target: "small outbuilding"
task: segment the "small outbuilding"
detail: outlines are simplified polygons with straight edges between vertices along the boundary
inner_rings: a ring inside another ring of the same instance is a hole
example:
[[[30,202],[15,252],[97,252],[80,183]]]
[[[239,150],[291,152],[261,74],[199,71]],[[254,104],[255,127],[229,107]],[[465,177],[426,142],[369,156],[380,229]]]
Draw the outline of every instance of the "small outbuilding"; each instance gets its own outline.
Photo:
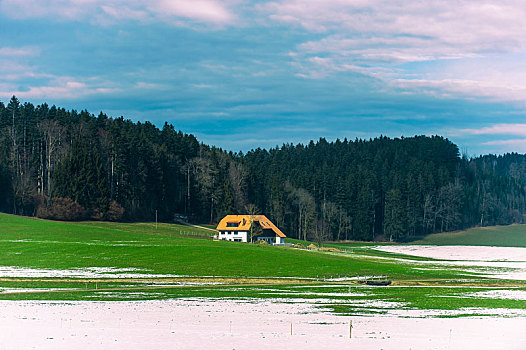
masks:
[[[265,215],[226,215],[219,223],[216,229],[217,233],[217,238],[220,240],[224,240],[242,242],[248,242],[262,240],[270,244],[285,244],[284,239],[287,236],[280,231]],[[251,240],[251,231],[254,235]]]

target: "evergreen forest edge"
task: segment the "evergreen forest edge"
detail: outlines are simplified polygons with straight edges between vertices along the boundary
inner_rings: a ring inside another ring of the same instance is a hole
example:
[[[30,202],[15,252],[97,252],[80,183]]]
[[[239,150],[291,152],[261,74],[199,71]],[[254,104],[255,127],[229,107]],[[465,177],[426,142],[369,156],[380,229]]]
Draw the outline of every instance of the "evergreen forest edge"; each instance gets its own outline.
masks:
[[[265,214],[290,237],[317,241],[336,240],[409,240],[428,233],[445,232],[479,226],[526,223],[526,156],[521,154],[487,155],[471,158],[461,156],[456,145],[441,136],[420,136],[393,139],[381,136],[370,140],[339,140],[329,142],[323,138],[305,145],[284,144],[280,147],[235,153],[201,143],[192,135],[182,133],[166,122],[161,130],[149,122],[135,122],[122,118],[111,118],[101,112],[98,116],[82,111],[22,103],[14,96],[6,105],[0,101],[0,212],[62,220],[153,221],[157,214],[160,221],[171,222],[186,217],[195,222],[216,222],[226,214],[258,211]]]

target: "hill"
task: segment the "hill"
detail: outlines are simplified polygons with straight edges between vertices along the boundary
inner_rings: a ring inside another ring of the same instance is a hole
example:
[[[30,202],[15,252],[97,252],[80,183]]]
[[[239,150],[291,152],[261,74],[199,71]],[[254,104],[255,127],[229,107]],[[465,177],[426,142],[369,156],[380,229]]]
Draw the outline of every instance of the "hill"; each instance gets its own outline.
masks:
[[[458,245],[481,246],[519,247],[526,247],[526,225],[511,225],[507,226],[496,226],[471,228],[467,230],[455,232],[432,234],[427,236],[422,239],[411,242],[412,244],[433,245]]]
[[[403,266],[396,262],[358,255],[335,254],[282,247],[264,246],[199,238],[180,232],[189,231],[189,227],[163,223],[156,229],[154,223],[143,223],[125,224],[101,222],[61,222],[35,219],[5,214],[0,214],[0,244],[1,268],[34,269],[53,271],[96,271],[101,269],[110,271],[128,271],[131,276],[145,274],[167,276],[217,276],[302,277],[315,278],[322,275],[332,276],[387,275],[400,279],[445,278],[456,276],[456,271],[449,272],[440,270],[423,273]],[[193,234],[208,235],[207,230],[191,229]]]

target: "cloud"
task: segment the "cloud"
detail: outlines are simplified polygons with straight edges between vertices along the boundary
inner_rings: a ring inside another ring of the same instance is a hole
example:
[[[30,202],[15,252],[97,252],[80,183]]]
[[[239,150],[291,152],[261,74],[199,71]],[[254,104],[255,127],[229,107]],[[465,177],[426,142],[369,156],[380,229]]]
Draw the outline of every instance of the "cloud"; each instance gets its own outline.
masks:
[[[515,152],[522,153],[526,153],[526,139],[509,139],[507,140],[498,140],[483,142],[482,145],[490,148],[490,152],[495,153]]]
[[[102,11],[112,19],[125,20],[137,20],[142,21],[146,20],[149,16],[148,12],[143,10],[138,9],[134,9],[127,6],[121,6],[101,5],[100,7]]]
[[[141,90],[154,90],[165,89],[169,89],[169,86],[161,84],[156,83],[152,83],[140,81],[133,86],[133,88]]]
[[[297,75],[308,78],[325,78],[332,73],[336,77],[339,72],[349,70],[382,79],[389,85],[402,88],[405,93],[426,94],[449,97],[460,94],[464,97],[489,97],[494,100],[515,102],[526,100],[526,76],[517,77],[517,72],[526,72],[526,67],[517,62],[525,62],[526,42],[526,3],[518,0],[433,0],[429,1],[349,0],[278,0],[258,6],[259,11],[267,16],[270,22],[300,28],[312,34],[308,40],[299,43],[288,55],[298,71]],[[516,61],[513,67],[502,61],[509,55],[516,55]]]
[[[496,145],[515,146],[521,146],[522,149],[526,148],[526,139],[509,139],[507,140],[498,140],[485,142],[482,144],[487,145]]]
[[[15,87],[11,84],[4,83],[0,83],[0,96],[6,98],[14,95],[19,98],[28,99],[38,98],[41,99],[74,99],[96,94],[101,95],[114,93],[120,90],[114,87],[110,87],[102,82],[92,78],[85,81],[79,81],[71,77],[55,77],[46,84],[41,84],[37,86],[19,87]]]
[[[150,8],[154,11],[161,17],[167,17],[174,16],[188,18],[207,23],[214,23],[218,24],[231,22],[235,17],[222,3],[215,0],[181,0],[177,1],[167,0],[160,0]]]
[[[0,48],[0,82],[5,81],[13,82],[30,79],[52,78],[52,75],[37,72],[37,68],[27,63],[28,59],[33,58],[37,58],[40,53],[40,49],[33,47],[22,47],[18,48],[8,47]]]
[[[433,0],[424,2],[416,1],[364,0],[353,1],[340,0],[282,0],[268,3],[259,7],[273,20],[301,26],[311,32],[324,33],[338,32],[352,38],[373,40],[373,46],[380,40],[386,41],[391,45],[412,45],[410,41],[441,43],[452,47],[469,46],[467,50],[478,51],[500,47],[511,47],[519,43],[523,44],[526,38],[518,36],[526,33],[526,24],[523,20],[526,10],[526,3],[515,0],[487,1],[467,0]]]
[[[399,88],[409,93],[423,93],[439,97],[452,98],[469,98],[474,96],[479,97],[483,97],[487,100],[495,102],[504,100],[516,102],[523,105],[526,98],[526,85],[512,85],[497,81],[454,79],[431,80],[421,79],[394,79],[389,83],[394,87]]]
[[[40,51],[36,48],[32,47],[20,47],[16,48],[12,47],[0,47],[0,57],[18,57],[31,56],[35,56]]]
[[[191,86],[195,88],[202,89],[207,89],[214,88],[214,85],[208,84],[192,84]]]
[[[507,124],[504,123],[500,124],[496,124],[491,126],[474,129],[461,129],[456,131],[457,134],[466,135],[505,135],[526,136],[526,124],[517,123],[513,123]],[[494,144],[505,143],[511,140],[506,140],[504,141],[493,141],[487,142],[484,144]]]
[[[97,0],[2,0],[0,3],[0,9],[4,15],[7,15],[17,19],[45,17],[55,16],[59,18],[71,20],[81,20],[84,14],[86,14],[94,10],[97,5]]]
[[[298,47],[298,52],[303,55],[308,55],[329,54],[346,58],[358,64],[370,65],[373,64],[388,64],[392,65],[410,62],[417,62],[430,61],[440,59],[456,59],[468,57],[476,57],[479,55],[475,53],[466,52],[463,47],[449,46],[442,43],[432,43],[429,38],[415,37],[379,37],[357,38],[348,38],[340,33],[338,34],[330,35],[321,39],[302,43]]]
[[[107,25],[112,24],[116,21],[130,20],[145,21],[161,21],[171,24],[182,24],[186,20],[194,21],[200,23],[214,25],[226,25],[233,24],[236,18],[230,7],[238,0],[152,0],[148,1],[140,0],[0,0],[0,10],[3,14],[17,19],[32,18],[58,18],[64,21],[90,21]]]

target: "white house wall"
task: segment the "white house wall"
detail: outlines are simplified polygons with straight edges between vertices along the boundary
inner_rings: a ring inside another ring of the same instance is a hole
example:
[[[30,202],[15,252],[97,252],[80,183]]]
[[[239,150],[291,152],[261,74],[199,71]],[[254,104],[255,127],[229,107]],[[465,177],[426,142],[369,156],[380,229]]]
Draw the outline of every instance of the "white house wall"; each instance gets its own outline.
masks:
[[[249,242],[248,232],[244,231],[220,231],[218,234],[218,239],[221,240],[234,241],[245,242]],[[284,238],[277,236],[275,237],[261,237],[255,238],[255,240],[260,239],[267,241],[267,243],[272,244],[284,244]]]
[[[248,242],[248,232],[239,232],[239,234],[242,238],[242,242]]]
[[[218,237],[220,240],[237,241],[244,242],[248,242],[248,233],[243,231],[220,231]]]

